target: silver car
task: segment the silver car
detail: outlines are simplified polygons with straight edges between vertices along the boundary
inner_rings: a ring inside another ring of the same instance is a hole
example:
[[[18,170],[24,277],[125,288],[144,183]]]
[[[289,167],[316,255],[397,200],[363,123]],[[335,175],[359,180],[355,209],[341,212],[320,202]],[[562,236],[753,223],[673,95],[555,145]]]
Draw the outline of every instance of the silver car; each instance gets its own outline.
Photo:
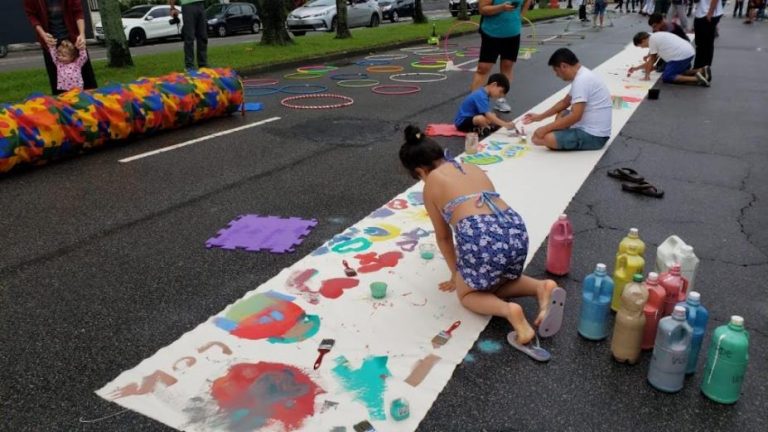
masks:
[[[308,31],[335,31],[337,21],[336,0],[313,0],[294,10],[288,15],[286,23],[289,31],[296,36],[303,36]],[[352,0],[347,7],[347,23],[349,28],[364,26],[375,27],[379,25],[382,19],[377,0]]]

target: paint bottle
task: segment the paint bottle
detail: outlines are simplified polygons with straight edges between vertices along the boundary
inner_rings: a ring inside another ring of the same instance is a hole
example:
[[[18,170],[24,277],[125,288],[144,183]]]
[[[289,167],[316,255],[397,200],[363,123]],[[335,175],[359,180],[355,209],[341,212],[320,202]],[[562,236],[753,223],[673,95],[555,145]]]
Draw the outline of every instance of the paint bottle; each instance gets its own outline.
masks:
[[[636,274],[631,283],[627,284],[621,296],[621,306],[616,316],[613,334],[611,342],[611,350],[615,360],[621,362],[636,363],[640,355],[645,321],[643,309],[648,297],[648,292],[642,283],[643,279],[642,274]]]
[[[676,263],[671,265],[668,271],[659,275],[659,284],[665,291],[664,309],[662,315],[663,316],[669,316],[677,303],[685,301],[688,287],[688,282],[681,274],[680,265]]]
[[[686,320],[693,330],[691,348],[686,369],[686,374],[693,374],[695,373],[701,346],[708,322],[708,310],[701,304],[700,297],[700,293],[693,291],[689,291],[685,302],[678,303],[678,306],[683,306],[686,310]]]
[[[639,230],[636,228],[630,228],[628,233],[620,242],[617,254],[617,260],[619,255],[626,252],[630,244],[635,244],[638,255],[643,256],[645,252],[646,246],[643,240],[639,236]]]
[[[479,140],[478,133],[471,132],[466,134],[465,139],[465,153],[469,155],[477,153],[477,151]]]
[[[621,253],[617,256],[613,277],[614,283],[614,289],[611,306],[612,310],[618,311],[620,303],[620,299],[624,288],[632,279],[635,274],[642,274],[645,263],[644,258],[638,254],[638,244],[631,243],[627,245],[627,252]]]
[[[749,345],[749,336],[744,327],[744,319],[740,316],[732,316],[729,324],[718,327],[714,333],[709,347],[707,361],[702,378],[701,391],[709,398],[719,403],[728,404],[735,403],[739,398],[749,359],[748,351]]]
[[[582,300],[580,318],[578,329],[578,333],[583,337],[590,340],[600,340],[605,339],[608,335],[608,321],[610,313],[610,305],[614,283],[608,274],[606,265],[602,263],[598,263],[594,272],[590,274],[584,279],[582,291]]]
[[[671,315],[660,320],[654,348],[648,374],[648,381],[655,388],[662,391],[671,393],[679,391],[683,388],[687,364],[690,351],[693,330],[686,320],[686,309],[681,306],[675,306]]]
[[[675,263],[679,263],[681,267],[681,273],[688,281],[688,290],[693,292],[695,276],[699,261],[694,252],[693,247],[687,244],[676,235],[672,235],[665,240],[657,249],[656,258],[656,270],[660,273],[668,271],[671,266]]]
[[[662,315],[666,293],[662,287],[658,283],[658,274],[650,271],[645,282],[645,286],[649,293],[649,297],[644,309],[644,313],[646,320],[644,328],[643,340],[641,346],[642,350],[648,350],[653,349],[659,321],[662,317]]]
[[[558,219],[552,226],[549,234],[547,246],[547,252],[546,269],[549,273],[560,276],[567,274],[570,269],[570,265],[573,243],[573,231],[572,226],[566,214],[560,214]]]
[[[392,401],[390,408],[390,413],[393,419],[397,421],[404,420],[408,418],[410,414],[409,405],[407,401],[403,398],[399,398]]]

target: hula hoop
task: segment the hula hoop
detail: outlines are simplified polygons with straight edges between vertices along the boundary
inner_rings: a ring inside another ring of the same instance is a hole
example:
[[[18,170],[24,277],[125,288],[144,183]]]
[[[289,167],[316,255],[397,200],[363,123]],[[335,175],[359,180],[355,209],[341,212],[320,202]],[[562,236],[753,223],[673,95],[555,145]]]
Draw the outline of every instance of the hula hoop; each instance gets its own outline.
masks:
[[[243,87],[260,87],[271,86],[275,85],[279,83],[279,81],[275,79],[247,79],[243,81]]]
[[[382,95],[407,95],[417,93],[422,89],[418,86],[412,85],[379,85],[371,88],[371,90],[374,93]],[[400,89],[402,90],[393,91],[390,89]]]
[[[244,90],[244,95],[249,96],[256,97],[269,95],[277,93],[280,91],[280,88],[272,87],[245,87]]]
[[[405,69],[401,66],[397,65],[379,65],[377,66],[370,66],[365,70],[370,73],[394,73],[403,71]]]
[[[300,80],[301,79],[317,79],[322,77],[324,75],[317,73],[296,72],[298,73],[291,73],[283,76],[284,79]]]
[[[532,28],[533,38],[534,40],[538,40],[536,34],[536,30],[535,26],[531,20],[526,17],[522,17],[531,27]]]
[[[339,74],[331,75],[330,78],[337,81],[343,81],[363,79],[367,79],[369,74],[363,73],[347,73],[345,74]]]
[[[356,88],[371,87],[380,84],[380,81],[372,79],[355,79],[351,80],[346,80],[338,81],[337,85],[341,87]]]
[[[338,67],[321,65],[313,65],[311,66],[307,66],[296,68],[297,72],[302,73],[310,73],[321,74],[329,72],[338,69]]]
[[[365,60],[374,61],[382,61],[380,60],[388,61],[399,60],[407,58],[409,56],[406,54],[378,54],[374,55],[365,56]]]
[[[420,62],[428,63],[432,63],[440,61],[444,61],[447,62],[452,60],[453,59],[449,56],[442,56],[444,55],[435,56],[429,55],[431,56],[427,56],[421,57]]]
[[[411,63],[412,67],[419,69],[419,68],[424,69],[444,69],[447,65],[447,61],[422,62],[418,61]]]
[[[447,75],[440,73],[406,73],[404,74],[398,74],[390,76],[390,80],[398,82],[415,83],[425,83],[441,81],[447,79]],[[418,77],[433,77],[435,78],[422,79],[418,79]],[[406,78],[408,77],[415,77],[413,78]]]
[[[442,56],[446,56],[446,57],[452,54],[456,54],[458,50],[447,51],[449,50],[442,52],[438,50],[432,53],[420,54],[421,58],[426,57],[438,55]]]
[[[435,49],[432,47],[428,46],[426,47],[422,46],[418,46],[416,47],[409,47],[401,48],[401,51],[410,52],[416,52],[422,50],[431,49]]]
[[[351,105],[355,102],[353,99],[346,96],[328,93],[324,93],[322,94],[308,94],[288,97],[281,100],[281,105],[293,109],[333,109],[346,107]],[[303,105],[291,103],[294,101],[305,100],[308,99],[337,99],[343,101],[335,104],[319,105]]]
[[[432,47],[430,48],[423,48],[416,51],[413,51],[413,54],[418,55],[425,55],[439,53],[441,52],[440,48],[436,48]]]
[[[455,28],[461,25],[472,25],[478,28],[481,26],[479,24],[472,21],[457,21],[449,27],[445,34],[444,41],[443,51],[448,52],[448,41],[451,34]]]
[[[387,60],[362,60],[355,62],[356,65],[363,66],[385,65],[391,64],[391,61]]]
[[[281,93],[294,94],[313,94],[326,92],[328,89],[325,85],[302,84],[297,85],[290,85],[284,86],[279,89]],[[312,91],[308,89],[315,87]],[[303,90],[293,90],[295,89],[305,89]]]

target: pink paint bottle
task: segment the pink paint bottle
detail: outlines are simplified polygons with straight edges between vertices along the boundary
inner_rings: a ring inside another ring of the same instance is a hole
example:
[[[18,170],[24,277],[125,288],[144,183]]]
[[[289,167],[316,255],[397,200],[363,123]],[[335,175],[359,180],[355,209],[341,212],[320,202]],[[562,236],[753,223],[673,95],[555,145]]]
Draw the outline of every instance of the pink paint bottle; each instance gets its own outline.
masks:
[[[664,307],[662,317],[670,315],[674,309],[675,305],[680,302],[685,302],[688,288],[688,281],[681,275],[681,267],[679,263],[675,263],[670,266],[669,271],[662,273],[659,277],[659,284],[665,291]]]
[[[659,320],[661,319],[664,306],[664,300],[666,296],[666,291],[659,285],[658,278],[658,274],[654,272],[650,272],[645,282],[645,286],[649,294],[648,300],[643,310],[646,318],[641,346],[642,350],[649,350],[654,348],[655,339]]]
[[[558,219],[552,226],[548,239],[546,269],[549,273],[560,276],[567,274],[570,269],[570,265],[573,243],[573,232],[571,224],[566,214],[561,214]]]

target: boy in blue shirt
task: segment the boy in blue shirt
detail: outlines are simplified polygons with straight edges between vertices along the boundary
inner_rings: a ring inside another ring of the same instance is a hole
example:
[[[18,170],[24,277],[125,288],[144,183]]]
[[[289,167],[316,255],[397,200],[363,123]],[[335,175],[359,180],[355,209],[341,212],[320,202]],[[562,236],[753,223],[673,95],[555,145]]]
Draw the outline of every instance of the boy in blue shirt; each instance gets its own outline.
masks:
[[[474,91],[464,99],[454,120],[454,125],[459,131],[466,132],[470,132],[477,131],[481,138],[486,136],[501,127],[505,127],[509,129],[516,129],[514,123],[505,121],[497,116],[493,111],[490,105],[490,99],[496,100],[506,95],[509,90],[509,79],[503,74],[497,73],[490,76],[486,85]]]

